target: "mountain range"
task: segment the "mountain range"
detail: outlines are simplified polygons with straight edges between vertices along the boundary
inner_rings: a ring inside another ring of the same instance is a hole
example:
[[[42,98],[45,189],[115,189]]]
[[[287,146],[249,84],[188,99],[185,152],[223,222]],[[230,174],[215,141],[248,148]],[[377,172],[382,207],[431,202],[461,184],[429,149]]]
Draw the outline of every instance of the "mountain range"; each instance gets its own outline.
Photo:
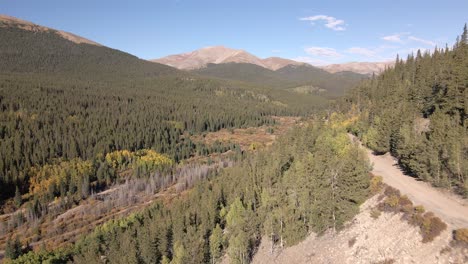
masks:
[[[367,72],[360,69],[361,73],[357,73],[356,65],[351,65],[350,69],[356,69],[356,71],[350,71],[344,66],[341,71],[330,72],[324,69],[302,62],[277,57],[273,57],[262,59],[244,50],[234,49],[222,46],[212,46],[186,53],[168,56],[160,59],[151,60],[151,61],[163,64],[193,73],[197,75],[213,78],[245,82],[261,86],[265,86],[277,88],[290,89],[297,92],[318,93],[332,95],[341,95],[356,84],[363,79],[367,78]],[[372,67],[368,64],[367,68],[371,74]]]
[[[123,78],[152,77],[168,74],[199,76],[201,78],[210,78],[240,82],[244,85],[290,90],[296,93],[316,94],[334,96],[342,94],[368,76],[348,71],[335,73],[331,73],[317,67],[304,63],[276,57],[261,59],[245,51],[232,49],[221,46],[209,47],[188,53],[170,56],[162,59],[150,61],[140,59],[133,55],[103,46],[96,42],[64,31],[49,28],[9,16],[0,15],[0,26],[3,30],[4,38],[0,39],[0,70],[4,72],[25,72],[65,74],[79,75],[97,79],[116,75]],[[34,33],[25,35],[25,31]]]
[[[312,65],[302,62],[278,57],[271,57],[262,59],[244,50],[238,49],[234,49],[222,46],[210,46],[189,52],[180,54],[170,55],[162,58],[150,60],[152,61],[167,65],[183,70],[196,70],[204,68],[211,64],[240,63],[244,63],[256,65],[270,70],[275,71],[290,65],[299,66],[307,65],[312,66]],[[341,64],[334,64],[323,66],[313,66],[332,73],[349,71],[361,74],[370,75],[374,73],[377,74],[381,72],[387,67],[391,66],[395,63],[393,61],[389,62],[353,62]]]
[[[248,63],[272,70],[276,70],[288,65],[303,65],[304,63],[277,57],[272,57],[264,59],[261,59],[243,50],[237,49],[233,49],[222,46],[210,46],[186,53],[180,54],[172,55],[158,59],[150,60],[152,61],[168,65],[179,69],[190,70],[199,69],[205,67],[209,64],[236,63]]]

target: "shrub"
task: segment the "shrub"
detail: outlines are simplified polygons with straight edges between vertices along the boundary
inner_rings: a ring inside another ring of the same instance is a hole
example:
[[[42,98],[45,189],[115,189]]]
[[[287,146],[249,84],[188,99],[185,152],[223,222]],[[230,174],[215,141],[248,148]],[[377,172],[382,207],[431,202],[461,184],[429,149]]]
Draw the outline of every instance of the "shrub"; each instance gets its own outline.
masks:
[[[406,195],[400,197],[398,207],[399,207],[399,211],[404,213],[403,214],[402,219],[406,220],[410,220],[409,219],[414,212],[414,209],[413,204]]]
[[[374,219],[378,219],[381,214],[381,211],[377,209],[372,209],[370,213],[370,216]]]
[[[415,211],[415,212],[420,213],[421,213],[421,214],[425,212],[425,208],[421,205],[416,206],[414,207]]]
[[[432,241],[446,229],[447,225],[439,218],[435,216],[431,211],[424,214],[425,210],[421,205],[413,207],[413,204],[409,198],[405,195],[401,196],[400,191],[392,187],[388,186],[385,189],[384,194],[386,197],[384,201],[379,204],[377,208],[381,211],[399,212],[403,212],[402,219],[407,220],[411,225],[418,226],[420,229],[421,234],[423,238],[422,242],[425,243]],[[371,211],[371,217],[378,218],[378,213]],[[466,238],[468,242],[468,231],[466,231]]]
[[[405,195],[404,195],[400,197],[399,201],[399,205],[402,207],[408,206],[412,207],[413,205],[413,204],[409,198]]]
[[[370,182],[370,191],[372,195],[377,193],[381,191],[383,187],[383,178],[380,176],[372,176]]]
[[[401,213],[402,211],[403,213],[403,219],[404,219],[408,220],[414,212],[414,209],[412,205],[405,205],[400,208]]]
[[[385,195],[388,196],[394,195],[399,197],[400,195],[401,197],[400,191],[397,189],[390,186],[387,186],[384,192]]]
[[[468,228],[461,228],[463,229],[458,229],[454,231],[454,240],[468,244]]]
[[[447,227],[447,225],[439,218],[432,215],[434,214],[426,213],[424,216],[423,226],[421,226],[421,233],[422,231],[423,238],[422,242],[424,243],[429,242],[434,240],[434,238],[441,234]]]
[[[424,221],[424,218],[422,214],[418,213],[414,214],[413,214],[409,220],[409,222],[411,225],[418,226],[422,226]]]
[[[399,204],[400,198],[396,195],[392,195],[388,197],[387,197],[384,202],[386,206],[391,207],[389,208],[395,209]]]

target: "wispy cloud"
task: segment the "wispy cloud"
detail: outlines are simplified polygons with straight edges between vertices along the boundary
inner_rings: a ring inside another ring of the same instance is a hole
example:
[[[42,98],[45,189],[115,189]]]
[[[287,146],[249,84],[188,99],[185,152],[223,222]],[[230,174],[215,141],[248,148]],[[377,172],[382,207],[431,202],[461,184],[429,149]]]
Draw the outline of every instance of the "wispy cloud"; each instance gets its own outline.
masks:
[[[273,53],[281,53],[282,51],[278,49],[274,49],[270,51]]]
[[[432,46],[436,46],[435,42],[417,37],[416,37],[412,35],[408,32],[404,32],[402,33],[398,33],[382,37],[381,39],[387,41],[401,44],[405,44],[409,42],[417,42],[425,45]]]
[[[302,21],[311,21],[313,25],[315,21],[325,21],[325,26],[330,29],[337,31],[343,31],[346,29],[345,26],[345,21],[343,20],[338,19],[334,17],[325,15],[317,15],[313,16],[301,18],[299,19]]]
[[[409,36],[408,39],[412,41],[418,42],[423,44],[431,46],[435,46],[436,45],[435,42],[428,40],[412,36]]]
[[[307,54],[324,57],[330,57],[334,58],[341,57],[341,54],[336,51],[335,49],[326,47],[309,47],[304,49]]]
[[[404,43],[403,39],[402,41],[402,37],[403,37],[409,34],[410,33],[396,33],[398,34],[394,34],[382,37],[381,39],[386,41],[398,43]]]

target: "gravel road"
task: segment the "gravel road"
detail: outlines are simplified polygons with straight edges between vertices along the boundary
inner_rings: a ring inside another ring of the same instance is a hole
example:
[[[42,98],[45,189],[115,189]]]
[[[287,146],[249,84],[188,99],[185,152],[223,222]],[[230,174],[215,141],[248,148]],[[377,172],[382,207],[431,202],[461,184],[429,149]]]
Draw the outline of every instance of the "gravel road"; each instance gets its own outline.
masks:
[[[383,181],[387,184],[399,190],[403,194],[407,195],[415,205],[423,205],[426,211],[431,211],[443,220],[453,229],[464,228],[468,228],[468,202],[465,200],[447,191],[434,188],[427,183],[420,181],[415,178],[405,175],[398,165],[396,159],[389,154],[381,155],[376,155],[370,150],[362,146],[356,137],[349,135],[352,141],[357,142],[367,153],[370,161],[373,165],[372,173],[383,177]]]

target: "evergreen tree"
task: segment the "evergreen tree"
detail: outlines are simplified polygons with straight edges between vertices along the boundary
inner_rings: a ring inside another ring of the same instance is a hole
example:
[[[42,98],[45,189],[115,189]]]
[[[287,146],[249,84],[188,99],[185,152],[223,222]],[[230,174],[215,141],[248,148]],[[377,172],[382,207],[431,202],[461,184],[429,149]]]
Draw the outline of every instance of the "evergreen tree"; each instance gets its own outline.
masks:
[[[20,238],[16,236],[14,240],[8,239],[6,243],[5,250],[5,257],[13,260],[19,257],[22,253],[22,245],[19,239]]]
[[[218,223],[215,228],[213,230],[209,240],[210,245],[210,249],[211,261],[213,264],[216,263],[221,256],[223,247],[223,232]]]
[[[22,203],[22,199],[21,194],[19,190],[18,186],[16,186],[14,199],[15,205],[18,209],[20,207]]]

